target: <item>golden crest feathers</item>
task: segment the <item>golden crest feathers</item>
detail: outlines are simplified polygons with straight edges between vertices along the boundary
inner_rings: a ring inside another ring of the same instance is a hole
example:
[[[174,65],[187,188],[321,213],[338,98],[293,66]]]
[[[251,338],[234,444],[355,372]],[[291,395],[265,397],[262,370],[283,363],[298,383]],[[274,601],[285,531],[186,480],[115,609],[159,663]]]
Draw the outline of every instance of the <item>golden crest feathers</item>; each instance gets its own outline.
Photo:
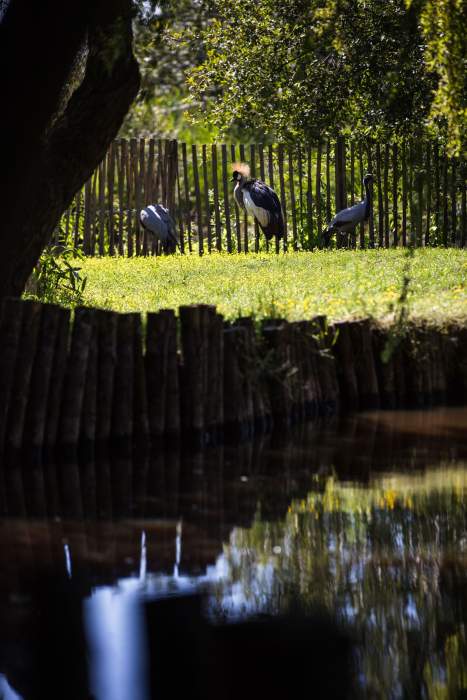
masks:
[[[250,166],[246,163],[240,162],[236,162],[232,164],[232,170],[240,172],[243,175],[248,178],[250,175]]]

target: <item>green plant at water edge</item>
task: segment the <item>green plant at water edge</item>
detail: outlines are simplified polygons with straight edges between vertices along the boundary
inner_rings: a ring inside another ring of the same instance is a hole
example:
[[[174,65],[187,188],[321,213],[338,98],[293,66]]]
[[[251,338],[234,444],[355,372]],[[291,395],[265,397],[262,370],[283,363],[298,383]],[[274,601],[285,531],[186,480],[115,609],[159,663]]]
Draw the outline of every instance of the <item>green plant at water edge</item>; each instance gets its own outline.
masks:
[[[81,275],[81,267],[76,265],[76,260],[84,260],[84,255],[79,251],[71,247],[56,245],[52,245],[45,248],[37,265],[33,272],[33,278],[35,289],[33,296],[42,302],[63,304],[75,306],[83,303],[83,296],[88,278]]]

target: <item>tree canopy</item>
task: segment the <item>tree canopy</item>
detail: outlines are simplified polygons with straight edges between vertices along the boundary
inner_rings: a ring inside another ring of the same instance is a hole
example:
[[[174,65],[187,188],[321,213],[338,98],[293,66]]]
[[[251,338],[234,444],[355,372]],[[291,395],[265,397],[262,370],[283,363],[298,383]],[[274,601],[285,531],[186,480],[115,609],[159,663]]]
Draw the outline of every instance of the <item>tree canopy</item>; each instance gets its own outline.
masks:
[[[260,129],[276,138],[291,139],[339,132],[366,135],[420,133],[429,128],[447,136],[452,151],[459,151],[464,140],[466,123],[465,9],[463,0],[412,0],[330,0],[283,0],[280,4],[269,0],[259,0],[251,5],[221,0],[212,0],[210,20],[200,35],[206,57],[191,69],[188,80],[192,100],[203,106],[196,117],[225,132],[236,126],[249,131]]]

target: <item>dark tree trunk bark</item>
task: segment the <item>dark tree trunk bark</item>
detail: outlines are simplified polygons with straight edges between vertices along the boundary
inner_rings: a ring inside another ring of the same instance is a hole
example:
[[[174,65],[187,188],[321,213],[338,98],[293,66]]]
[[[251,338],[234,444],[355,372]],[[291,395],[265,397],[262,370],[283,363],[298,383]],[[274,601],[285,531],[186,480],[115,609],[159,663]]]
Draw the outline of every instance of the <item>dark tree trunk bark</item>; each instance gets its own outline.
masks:
[[[65,209],[104,156],[108,145],[115,136],[139,87],[139,70],[132,52],[132,0],[87,0],[77,3],[49,0],[37,3],[33,0],[12,0],[0,27],[0,65],[7,67],[0,74],[0,93],[2,100],[0,117],[0,297],[20,295],[33,268]],[[84,76],[63,109],[61,103],[74,66],[85,48],[87,52]]]

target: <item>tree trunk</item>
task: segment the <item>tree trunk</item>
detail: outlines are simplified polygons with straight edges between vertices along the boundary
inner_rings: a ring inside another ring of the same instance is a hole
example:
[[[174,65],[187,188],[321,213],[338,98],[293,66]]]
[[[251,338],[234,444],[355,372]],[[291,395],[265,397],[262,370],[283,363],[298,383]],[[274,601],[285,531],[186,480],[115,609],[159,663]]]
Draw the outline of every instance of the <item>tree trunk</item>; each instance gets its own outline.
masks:
[[[62,0],[45,0],[37,5],[29,0],[12,0],[0,25],[0,64],[9,67],[0,77],[0,94],[4,97],[0,114],[0,151],[2,158],[0,179],[0,297],[20,295],[33,268],[65,209],[104,156],[110,142],[114,138],[139,87],[139,70],[132,52],[132,0],[88,0],[78,3],[69,3]],[[84,74],[77,79],[76,68],[85,63]]]

